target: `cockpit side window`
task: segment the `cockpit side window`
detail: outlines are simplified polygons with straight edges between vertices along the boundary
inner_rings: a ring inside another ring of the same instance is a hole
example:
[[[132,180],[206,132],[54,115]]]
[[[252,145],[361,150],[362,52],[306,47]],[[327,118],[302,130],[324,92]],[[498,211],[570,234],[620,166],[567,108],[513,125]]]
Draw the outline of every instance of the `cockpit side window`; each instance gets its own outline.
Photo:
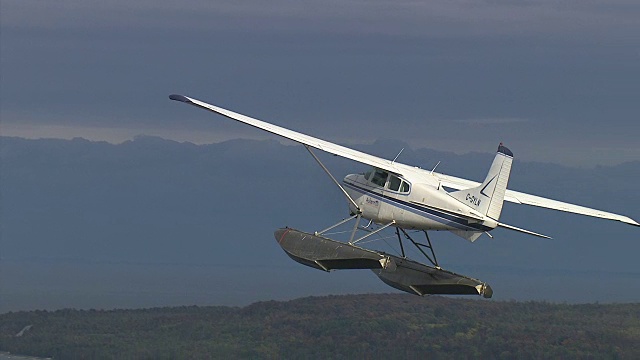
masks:
[[[410,189],[410,185],[407,182],[392,174],[390,176],[389,174],[388,189],[390,190],[404,193],[408,193]]]
[[[390,174],[389,183],[389,189],[394,191],[398,191],[400,188],[400,186],[402,181],[397,176],[391,175]]]
[[[384,187],[388,174],[386,171],[380,170],[376,170],[371,180],[371,182],[381,187]]]

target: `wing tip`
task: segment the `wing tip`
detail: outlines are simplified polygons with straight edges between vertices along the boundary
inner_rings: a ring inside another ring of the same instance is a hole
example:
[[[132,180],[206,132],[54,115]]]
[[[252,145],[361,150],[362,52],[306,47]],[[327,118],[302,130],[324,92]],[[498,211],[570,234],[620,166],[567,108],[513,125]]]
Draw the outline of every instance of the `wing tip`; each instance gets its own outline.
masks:
[[[612,219],[634,226],[639,227],[640,227],[640,223],[629,217],[621,215],[617,215],[617,217]]]
[[[186,103],[192,103],[190,99],[187,97],[182,95],[176,94],[171,94],[169,97],[169,99]]]
[[[622,221],[633,226],[640,227],[640,223],[637,222],[631,219],[628,219],[631,221]]]

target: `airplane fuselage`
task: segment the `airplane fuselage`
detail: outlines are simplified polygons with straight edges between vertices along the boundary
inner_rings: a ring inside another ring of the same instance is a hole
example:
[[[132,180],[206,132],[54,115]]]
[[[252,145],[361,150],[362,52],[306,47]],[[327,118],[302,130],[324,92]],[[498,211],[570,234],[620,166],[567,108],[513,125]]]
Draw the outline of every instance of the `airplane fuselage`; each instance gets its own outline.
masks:
[[[437,178],[427,173],[410,179],[391,174],[379,169],[375,169],[364,174],[351,174],[346,176],[343,181],[345,189],[359,207],[362,217],[380,224],[387,224],[394,221],[393,225],[406,229],[484,232],[492,230],[497,226],[497,222],[478,213],[461,201],[451,196],[441,187]],[[355,214],[358,210],[350,203],[350,211]]]

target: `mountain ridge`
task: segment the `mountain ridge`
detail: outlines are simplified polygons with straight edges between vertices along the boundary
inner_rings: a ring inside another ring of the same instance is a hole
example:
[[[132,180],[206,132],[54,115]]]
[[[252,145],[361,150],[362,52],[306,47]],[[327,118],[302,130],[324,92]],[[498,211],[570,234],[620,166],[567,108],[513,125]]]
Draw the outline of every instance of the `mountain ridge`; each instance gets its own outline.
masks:
[[[118,145],[84,140],[32,140],[17,138],[0,138],[2,219],[0,254],[3,268],[0,278],[5,285],[0,293],[5,300],[4,310],[42,307],[40,288],[49,289],[74,304],[90,283],[90,301],[76,305],[86,309],[96,302],[92,294],[112,293],[114,304],[142,306],[146,303],[135,300],[136,290],[159,296],[173,296],[192,280],[202,289],[204,295],[190,298],[201,305],[206,293],[215,292],[215,301],[226,303],[231,297],[242,303],[272,297],[280,299],[313,294],[390,290],[366,272],[322,274],[293,262],[277,247],[272,231],[284,225],[311,232],[328,226],[347,215],[344,198],[302,146],[283,145],[274,140],[237,140],[203,146],[152,137],[140,137]],[[541,240],[501,229],[493,231],[494,239],[483,237],[473,245],[441,231],[431,235],[440,263],[448,270],[473,269],[468,275],[490,283],[499,299],[545,299],[557,301],[628,301],[640,298],[640,279],[597,276],[598,273],[637,273],[636,253],[640,252],[637,228],[615,222],[507,203],[500,221],[553,236],[555,240]],[[606,168],[580,169],[515,161],[510,188],[639,218],[640,193],[636,191],[635,179],[640,178],[640,161]],[[427,159],[432,150],[404,150],[400,161],[432,167],[431,160],[442,160],[437,171],[473,179],[483,178],[491,162],[492,154],[459,155],[439,152]],[[317,152],[336,177],[366,170],[366,166]],[[171,268],[153,264],[241,264],[232,271],[222,268],[200,273],[188,269],[172,275]],[[398,154],[397,143],[380,142],[358,148],[363,151],[382,154]],[[537,268],[565,270],[568,275],[545,278],[538,273],[522,274]],[[169,277],[167,284],[178,290],[162,295],[153,275]],[[375,248],[395,254],[394,244],[380,241],[370,244]],[[518,277],[495,269],[495,265],[523,269]],[[63,259],[83,259],[88,264],[70,264]],[[258,289],[252,299],[245,294],[246,287]],[[217,293],[216,286],[227,287],[229,296]],[[138,272],[139,278],[124,275],[122,269]],[[61,260],[49,267],[44,259]],[[106,264],[149,264],[130,267]],[[153,304],[152,297],[138,295]],[[42,259],[41,263],[26,260]],[[64,306],[64,300],[54,306]]]

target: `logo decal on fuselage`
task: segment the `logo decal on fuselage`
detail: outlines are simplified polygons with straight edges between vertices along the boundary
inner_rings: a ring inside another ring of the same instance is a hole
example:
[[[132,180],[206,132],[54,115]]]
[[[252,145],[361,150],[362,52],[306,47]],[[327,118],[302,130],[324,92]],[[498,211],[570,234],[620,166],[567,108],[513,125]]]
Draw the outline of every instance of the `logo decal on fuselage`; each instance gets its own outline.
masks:
[[[380,201],[375,199],[373,199],[367,196],[365,199],[365,202],[369,205],[371,205],[375,207],[379,207],[380,203]]]

